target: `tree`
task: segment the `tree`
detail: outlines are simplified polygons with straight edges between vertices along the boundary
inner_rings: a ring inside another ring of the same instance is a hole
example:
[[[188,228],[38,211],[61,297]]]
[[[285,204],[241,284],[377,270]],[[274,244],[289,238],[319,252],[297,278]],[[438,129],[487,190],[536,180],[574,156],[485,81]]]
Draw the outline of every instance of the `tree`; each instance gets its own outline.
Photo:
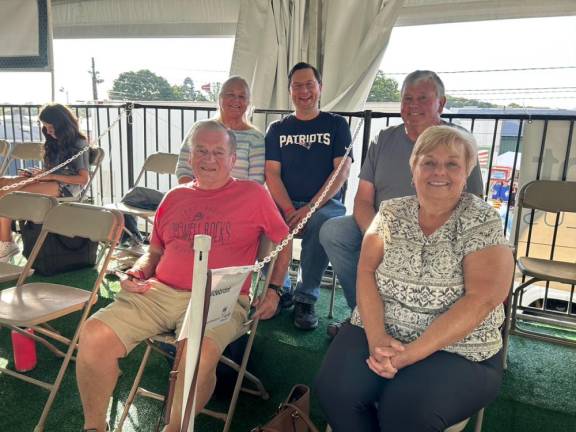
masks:
[[[217,82],[214,82],[210,83],[210,89],[206,92],[209,98],[205,100],[207,100],[215,102],[218,100],[218,96],[220,92],[222,84],[223,83]]]
[[[121,73],[118,78],[114,80],[113,87],[110,93],[111,99],[132,100],[176,100],[173,89],[166,79],[153,73],[149,70],[142,70],[135,72],[129,72]]]
[[[195,89],[194,81],[190,77],[186,77],[183,82],[182,86],[173,86],[175,97],[179,100],[202,101],[206,101],[208,100],[200,91]]]
[[[475,99],[471,99],[459,97],[455,97],[448,95],[446,95],[447,100],[446,104],[446,108],[458,108],[467,107],[490,108],[496,108],[499,106],[492,103],[479,100]]]
[[[398,88],[398,82],[392,78],[387,78],[382,70],[378,70],[371,89],[367,99],[368,102],[379,102],[400,101],[400,92]]]

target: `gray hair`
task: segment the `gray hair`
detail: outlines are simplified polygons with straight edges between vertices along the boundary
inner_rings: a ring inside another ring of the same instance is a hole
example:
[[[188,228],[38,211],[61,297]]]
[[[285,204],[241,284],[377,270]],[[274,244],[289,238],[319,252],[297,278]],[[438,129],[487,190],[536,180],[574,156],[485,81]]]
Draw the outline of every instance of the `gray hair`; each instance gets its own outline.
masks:
[[[428,154],[441,145],[443,145],[453,150],[459,150],[463,145],[467,174],[470,175],[477,162],[477,150],[476,141],[472,134],[460,128],[446,125],[428,127],[418,138],[415,144],[409,160],[411,170],[413,171],[419,158],[424,155]]]
[[[407,87],[414,85],[422,81],[429,81],[435,86],[437,98],[438,97],[440,98],[445,96],[445,88],[443,82],[435,72],[427,70],[416,70],[407,75],[402,85],[401,90],[401,95],[403,95]]]
[[[235,153],[237,145],[235,134],[231,130],[227,128],[221,123],[212,119],[204,120],[194,123],[189,132],[187,141],[191,151],[196,143],[196,139],[199,132],[204,130],[211,131],[225,132],[228,136],[228,143],[229,149],[231,153]]]

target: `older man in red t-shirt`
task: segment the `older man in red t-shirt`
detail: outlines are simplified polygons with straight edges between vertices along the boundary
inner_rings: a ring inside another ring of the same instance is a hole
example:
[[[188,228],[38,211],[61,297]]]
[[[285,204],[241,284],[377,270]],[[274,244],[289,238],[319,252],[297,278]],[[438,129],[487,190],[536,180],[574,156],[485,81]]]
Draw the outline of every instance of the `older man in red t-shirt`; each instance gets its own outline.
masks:
[[[218,122],[209,120],[197,123],[192,132],[190,159],[195,179],[168,192],[157,210],[149,249],[128,272],[130,277],[122,282],[122,290],[114,303],[96,313],[85,325],[81,334],[77,365],[77,377],[85,418],[84,431],[105,431],[107,406],[118,377],[118,359],[124,356],[141,341],[153,335],[181,327],[192,285],[193,239],[195,234],[206,234],[212,236],[212,245],[208,261],[209,269],[255,263],[260,238],[263,233],[274,242],[280,242],[288,233],[288,229],[266,189],[254,181],[233,179],[230,174],[236,160],[234,135]],[[207,330],[202,344],[196,400],[196,412],[200,411],[209,400],[216,382],[215,369],[225,347],[240,335],[247,315],[250,280],[243,287],[232,317],[226,324]],[[255,316],[263,319],[270,318],[275,313],[279,299],[278,291],[274,287],[282,284],[289,262],[289,251],[279,255],[265,298],[256,308]],[[166,432],[176,431],[181,420],[180,403],[175,402]],[[176,387],[176,399],[182,396],[182,380],[178,379]]]

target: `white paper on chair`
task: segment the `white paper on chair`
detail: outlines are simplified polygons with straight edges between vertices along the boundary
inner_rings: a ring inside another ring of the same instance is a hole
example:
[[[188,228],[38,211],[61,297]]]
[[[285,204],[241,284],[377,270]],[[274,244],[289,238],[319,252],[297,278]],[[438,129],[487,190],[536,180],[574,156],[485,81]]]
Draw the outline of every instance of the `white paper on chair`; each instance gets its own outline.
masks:
[[[238,299],[242,287],[246,279],[252,272],[253,266],[240,266],[238,267],[231,267],[216,269],[212,270],[212,281],[210,303],[206,327],[208,329],[226,323],[231,317]]]

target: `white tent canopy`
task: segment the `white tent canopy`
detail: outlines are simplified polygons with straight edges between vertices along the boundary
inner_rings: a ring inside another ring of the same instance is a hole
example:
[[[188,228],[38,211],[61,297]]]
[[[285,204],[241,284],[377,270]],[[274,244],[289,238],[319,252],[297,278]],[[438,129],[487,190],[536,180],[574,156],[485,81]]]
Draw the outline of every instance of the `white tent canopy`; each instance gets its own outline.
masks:
[[[228,36],[235,35],[241,0],[52,0],[52,9],[55,38],[95,38]],[[517,18],[576,15],[576,1],[572,0],[406,0],[399,13],[396,25],[410,25]],[[352,5],[359,5],[365,0],[349,0]],[[0,21],[6,17],[0,12]]]

